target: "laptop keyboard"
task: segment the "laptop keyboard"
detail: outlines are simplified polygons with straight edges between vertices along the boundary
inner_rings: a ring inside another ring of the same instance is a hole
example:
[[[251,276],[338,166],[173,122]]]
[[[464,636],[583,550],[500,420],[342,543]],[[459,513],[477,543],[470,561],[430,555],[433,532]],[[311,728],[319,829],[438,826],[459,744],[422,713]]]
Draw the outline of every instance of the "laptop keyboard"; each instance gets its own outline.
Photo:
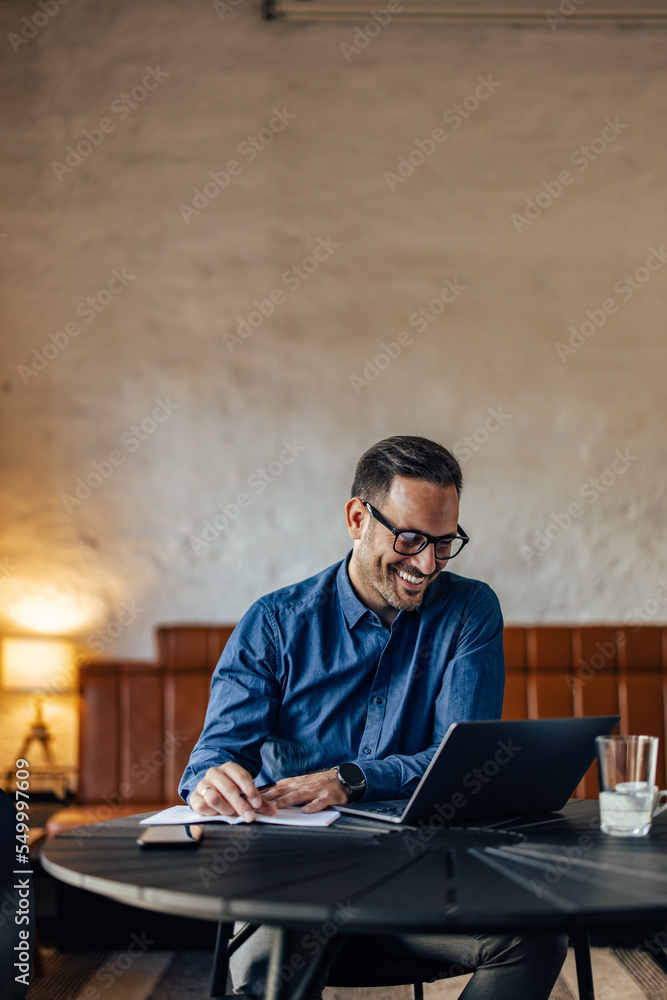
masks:
[[[404,811],[404,805],[394,804],[395,803],[372,802],[370,803],[364,803],[359,806],[367,812],[373,812],[400,817]]]

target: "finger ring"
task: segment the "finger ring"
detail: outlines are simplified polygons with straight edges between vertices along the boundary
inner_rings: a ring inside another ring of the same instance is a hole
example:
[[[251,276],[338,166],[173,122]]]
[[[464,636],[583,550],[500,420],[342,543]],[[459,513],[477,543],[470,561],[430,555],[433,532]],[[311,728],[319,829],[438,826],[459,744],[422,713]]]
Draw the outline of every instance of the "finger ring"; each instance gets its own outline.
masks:
[[[206,792],[210,790],[211,788],[211,786],[208,786],[204,787],[200,794],[201,794],[202,797],[205,797]]]

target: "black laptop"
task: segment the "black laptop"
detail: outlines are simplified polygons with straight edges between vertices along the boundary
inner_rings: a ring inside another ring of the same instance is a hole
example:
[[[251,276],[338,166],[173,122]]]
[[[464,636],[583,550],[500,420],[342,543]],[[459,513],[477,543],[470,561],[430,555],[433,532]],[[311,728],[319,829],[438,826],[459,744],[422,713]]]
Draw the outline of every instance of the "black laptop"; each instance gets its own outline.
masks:
[[[477,721],[452,724],[410,799],[374,802],[361,802],[334,806],[340,812],[395,823],[413,825],[421,821],[454,824],[471,820],[552,812],[562,809],[596,756],[595,736],[610,734],[620,720],[619,716],[506,721]]]

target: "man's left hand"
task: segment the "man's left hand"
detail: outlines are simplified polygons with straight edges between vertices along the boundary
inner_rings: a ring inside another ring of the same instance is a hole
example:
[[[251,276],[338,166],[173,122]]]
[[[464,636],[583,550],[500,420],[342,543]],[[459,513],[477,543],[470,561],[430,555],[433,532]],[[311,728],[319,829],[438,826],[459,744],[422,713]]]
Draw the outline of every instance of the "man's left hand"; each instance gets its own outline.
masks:
[[[263,792],[263,797],[279,808],[290,806],[302,806],[303,813],[314,813],[329,807],[334,804],[345,804],[348,800],[347,792],[338,780],[336,768],[326,771],[282,779],[278,781],[274,787]]]

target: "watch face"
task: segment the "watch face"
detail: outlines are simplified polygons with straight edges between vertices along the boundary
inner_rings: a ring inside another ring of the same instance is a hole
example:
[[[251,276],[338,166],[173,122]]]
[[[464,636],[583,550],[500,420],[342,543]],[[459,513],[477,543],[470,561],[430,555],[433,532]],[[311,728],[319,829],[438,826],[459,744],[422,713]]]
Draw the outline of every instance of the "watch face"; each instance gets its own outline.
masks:
[[[338,770],[340,777],[344,783],[352,787],[365,786],[365,781],[362,770],[356,765],[351,763],[347,763],[339,766]]]

